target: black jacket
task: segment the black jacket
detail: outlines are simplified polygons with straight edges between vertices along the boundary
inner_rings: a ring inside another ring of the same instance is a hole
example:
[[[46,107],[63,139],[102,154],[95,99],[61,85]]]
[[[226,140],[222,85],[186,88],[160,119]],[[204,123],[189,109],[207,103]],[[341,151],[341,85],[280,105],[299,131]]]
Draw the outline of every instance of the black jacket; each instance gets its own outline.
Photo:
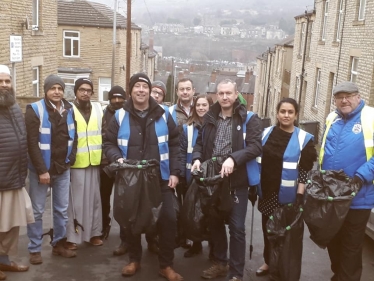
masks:
[[[9,107],[0,107],[0,157],[1,161],[0,166],[0,191],[18,189],[25,186],[25,180],[27,176],[27,143],[26,130],[22,112],[17,103]]]
[[[105,108],[102,120],[102,136],[104,141],[105,137],[105,136],[108,125],[113,117],[115,113],[115,111],[111,106],[110,104]],[[101,164],[103,166],[110,164],[104,153],[102,153],[102,157]]]
[[[231,181],[232,187],[248,187],[249,184],[247,178],[246,167],[245,163],[261,155],[262,151],[262,145],[261,141],[262,133],[262,129],[260,119],[256,113],[248,122],[246,128],[246,146],[244,149],[243,136],[243,130],[242,126],[246,119],[247,113],[245,106],[236,101],[234,104],[234,111],[232,117],[232,152],[229,156],[234,160],[235,164],[234,171],[231,177]],[[203,162],[212,157],[214,143],[216,136],[217,122],[221,108],[217,101],[204,116],[204,124],[198,135],[195,147],[194,147],[192,156],[193,162],[197,159]]]
[[[127,159],[138,160],[146,160],[155,159],[160,161],[158,145],[158,141],[155,130],[155,121],[162,117],[164,113],[164,109],[160,106],[151,97],[149,100],[149,109],[146,120],[144,133],[140,121],[140,117],[136,114],[131,97],[124,105],[125,110],[130,113],[130,136],[128,144],[128,152]],[[179,157],[179,138],[178,129],[170,113],[167,122],[169,133],[169,139],[168,143],[169,147],[169,155],[170,175],[180,176],[180,169],[178,161]],[[112,118],[109,124],[104,137],[104,151],[106,156],[111,163],[123,157],[120,149],[117,144],[117,139],[119,127],[116,118]]]
[[[30,159],[38,175],[48,172],[52,175],[60,174],[67,170],[70,166],[74,164],[76,158],[77,144],[77,132],[75,135],[72,152],[69,157],[69,163],[65,163],[68,147],[68,141],[69,139],[67,123],[67,110],[73,107],[70,103],[63,99],[62,100],[65,110],[62,116],[55,110],[46,98],[45,102],[49,116],[49,120],[51,124],[51,162],[50,169],[48,170],[42,157],[41,151],[38,144],[39,140],[39,132],[40,120],[37,116],[31,105],[27,105],[25,117],[26,123],[28,147],[28,151]],[[78,128],[76,123],[74,120],[75,128]]]

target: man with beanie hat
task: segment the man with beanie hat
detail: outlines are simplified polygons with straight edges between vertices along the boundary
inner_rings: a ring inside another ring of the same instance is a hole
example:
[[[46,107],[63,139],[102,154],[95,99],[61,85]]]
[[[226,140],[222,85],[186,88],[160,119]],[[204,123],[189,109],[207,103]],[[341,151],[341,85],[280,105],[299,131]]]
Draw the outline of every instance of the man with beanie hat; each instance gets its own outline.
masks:
[[[77,245],[85,241],[90,243],[94,246],[100,246],[104,244],[101,239],[102,229],[102,210],[100,192],[100,167],[102,155],[102,121],[103,113],[100,103],[90,101],[94,93],[92,81],[88,78],[78,78],[75,83],[74,91],[76,98],[73,103],[74,114],[77,127],[78,140],[76,160],[71,170],[71,193],[68,211],[67,240],[68,241],[66,247],[72,250],[77,250]],[[77,231],[74,225],[74,217],[83,227],[84,231]]]
[[[164,100],[166,93],[166,88],[165,84],[161,81],[153,81],[152,84],[151,96],[155,99],[158,104],[162,104]]]
[[[162,194],[162,207],[158,221],[159,241],[159,257],[160,269],[159,274],[171,281],[182,281],[182,277],[172,269],[174,254],[176,230],[176,214],[173,205],[173,195],[180,171],[179,166],[179,141],[178,130],[168,110],[158,105],[156,101],[150,97],[151,83],[147,75],[139,73],[132,76],[129,83],[131,92],[131,96],[122,109],[118,110],[110,122],[106,131],[104,146],[106,156],[110,162],[122,162],[126,159],[137,160],[146,160],[155,159],[160,162],[160,171],[158,175]],[[128,243],[129,263],[122,270],[122,276],[132,276],[139,270],[142,253],[140,234],[134,234],[130,229],[126,229],[126,239]]]
[[[66,237],[66,226],[68,219],[67,211],[69,199],[70,168],[75,162],[77,147],[77,138],[76,127],[72,105],[63,98],[65,85],[62,79],[56,75],[49,75],[44,82],[44,87],[45,97],[40,101],[27,105],[25,115],[27,134],[29,158],[29,172],[30,188],[29,192],[31,199],[34,212],[35,223],[28,225],[27,232],[30,242],[28,246],[31,264],[38,264],[42,263],[41,249],[42,243],[43,222],[42,220],[48,188],[51,187],[53,196],[53,225],[54,235],[52,243],[53,248],[52,254],[62,256],[68,258],[77,256],[75,252],[64,248]]]
[[[12,81],[9,69],[6,65],[0,65],[0,153],[1,157],[0,168],[0,258],[0,280],[5,280],[7,275],[2,271],[9,271],[18,272],[27,271],[30,267],[17,264],[9,259],[10,254],[13,256],[17,254],[20,226],[25,226],[29,223],[34,222],[30,199],[25,188],[25,180],[27,176],[27,147],[26,130],[22,112],[19,106],[15,101],[15,94],[11,84]]]
[[[362,272],[362,252],[366,226],[372,208],[374,208],[374,152],[373,148],[374,138],[373,130],[374,126],[374,108],[366,105],[364,100],[361,98],[358,86],[354,83],[349,81],[345,81],[336,85],[333,89],[336,110],[328,115],[326,119],[324,132],[320,151],[319,162],[321,169],[326,170],[343,170],[351,179],[352,186],[359,186],[360,189],[351,202],[350,208],[339,231],[332,239],[327,246],[328,251],[331,262],[331,268],[334,274],[331,280],[339,280],[360,281]]]

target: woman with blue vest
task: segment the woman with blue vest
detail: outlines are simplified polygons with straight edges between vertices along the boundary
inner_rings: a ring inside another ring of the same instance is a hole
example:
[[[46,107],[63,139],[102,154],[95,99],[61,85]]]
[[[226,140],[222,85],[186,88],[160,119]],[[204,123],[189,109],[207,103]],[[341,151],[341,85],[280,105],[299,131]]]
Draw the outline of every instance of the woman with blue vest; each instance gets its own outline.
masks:
[[[291,98],[285,98],[279,102],[276,108],[277,112],[277,125],[269,127],[264,130],[262,138],[263,154],[257,160],[261,168],[261,187],[258,208],[262,215],[262,224],[264,243],[264,248],[263,255],[265,262],[256,272],[256,276],[263,276],[269,274],[270,245],[267,237],[266,224],[275,209],[285,204],[291,203],[302,204],[304,191],[307,180],[307,173],[312,169],[317,157],[312,135],[295,126],[295,123],[299,110],[297,102]]]
[[[194,104],[192,110],[192,115],[188,118],[187,123],[183,125],[183,132],[180,136],[181,155],[181,175],[184,176],[180,178],[182,182],[184,177],[188,187],[191,181],[191,170],[192,154],[193,148],[196,143],[198,132],[201,127],[203,123],[203,116],[209,111],[209,107],[214,103],[211,97],[205,94],[202,94],[197,96]],[[202,252],[202,246],[201,241],[194,241],[192,247],[184,253],[184,257],[188,258],[194,256]]]

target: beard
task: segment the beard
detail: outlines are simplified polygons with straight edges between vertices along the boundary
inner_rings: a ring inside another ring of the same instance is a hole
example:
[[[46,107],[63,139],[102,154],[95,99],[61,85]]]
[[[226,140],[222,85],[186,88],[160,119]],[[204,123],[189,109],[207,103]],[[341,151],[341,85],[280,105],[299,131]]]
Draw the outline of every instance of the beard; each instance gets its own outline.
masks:
[[[125,102],[112,102],[114,103],[110,103],[110,107],[111,106],[113,110],[117,110],[123,107],[124,103]]]
[[[0,106],[3,107],[9,107],[16,103],[14,89],[12,88],[8,88],[10,89],[0,89]]]

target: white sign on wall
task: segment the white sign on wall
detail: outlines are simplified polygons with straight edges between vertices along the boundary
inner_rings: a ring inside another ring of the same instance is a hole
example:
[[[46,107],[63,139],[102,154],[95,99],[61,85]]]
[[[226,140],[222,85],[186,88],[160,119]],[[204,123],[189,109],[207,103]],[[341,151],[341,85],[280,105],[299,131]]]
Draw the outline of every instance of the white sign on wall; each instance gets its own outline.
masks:
[[[21,62],[22,60],[22,36],[14,35],[10,35],[10,61],[13,62]]]

